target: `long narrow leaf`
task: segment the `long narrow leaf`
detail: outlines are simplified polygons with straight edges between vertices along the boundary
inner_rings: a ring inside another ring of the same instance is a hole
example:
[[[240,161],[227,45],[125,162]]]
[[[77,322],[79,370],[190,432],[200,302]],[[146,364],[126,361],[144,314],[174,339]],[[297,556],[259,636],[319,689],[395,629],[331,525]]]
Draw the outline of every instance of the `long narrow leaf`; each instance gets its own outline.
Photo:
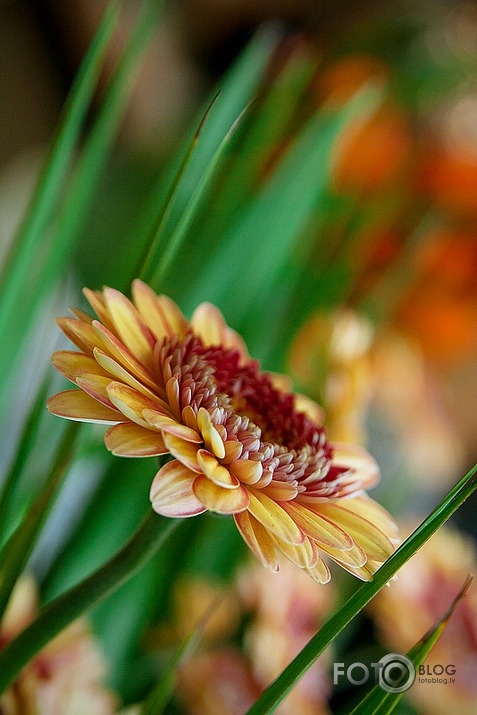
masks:
[[[25,297],[31,297],[32,278],[37,274],[38,268],[46,259],[48,239],[46,231],[70,167],[85,118],[89,108],[105,51],[115,26],[118,14],[118,3],[113,1],[107,10],[79,70],[64,108],[63,117],[44,169],[23,222],[4,267],[0,287],[0,341],[4,358],[2,362],[2,380],[0,384],[0,407],[5,397],[9,382],[8,378],[14,366],[13,356],[18,348],[18,342],[12,336],[25,334],[24,326],[18,331],[18,309],[24,305]]]
[[[0,552],[0,619],[7,604],[16,581],[22,572],[32,551],[39,533],[50,511],[73,454],[75,437],[78,429],[78,423],[71,423],[66,429],[58,449],[56,459],[50,476],[35,502],[31,506],[25,518],[10,537]]]
[[[154,0],[146,0],[102,102],[91,131],[81,154],[62,209],[53,230],[44,223],[33,250],[26,253],[20,271],[13,265],[9,272],[14,290],[8,290],[6,307],[0,314],[0,338],[8,334],[9,340],[3,342],[4,364],[3,385],[7,385],[9,375],[14,370],[15,358],[27,333],[27,329],[42,305],[42,299],[64,270],[65,264],[72,251],[78,233],[86,215],[104,164],[115,138],[138,61],[155,26],[155,20],[162,4]]]
[[[273,711],[301,677],[323,651],[334,639],[413,555],[452,515],[477,488],[477,464],[454,487],[434,510],[383,565],[376,573],[372,581],[361,586],[329,620],[325,622],[321,629],[308,643],[298,655],[265,691],[249,711],[247,715],[262,715]]]

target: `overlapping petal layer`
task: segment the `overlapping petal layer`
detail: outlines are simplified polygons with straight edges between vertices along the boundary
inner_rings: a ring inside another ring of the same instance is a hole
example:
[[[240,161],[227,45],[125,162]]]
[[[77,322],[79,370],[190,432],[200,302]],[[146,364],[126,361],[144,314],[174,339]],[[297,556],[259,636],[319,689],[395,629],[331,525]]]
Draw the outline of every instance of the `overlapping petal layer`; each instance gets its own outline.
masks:
[[[279,551],[321,583],[331,578],[321,554],[327,555],[360,578],[369,579],[375,568],[393,552],[396,534],[393,519],[363,492],[380,478],[378,466],[366,451],[350,445],[329,445],[321,421],[321,409],[305,396],[291,394],[286,378],[261,372],[258,363],[250,358],[241,337],[226,324],[220,312],[211,304],[201,304],[188,322],[171,298],[157,295],[139,279],[132,284],[132,302],[111,287],[99,292],[85,290],[85,295],[100,320],[74,310],[75,318],[60,318],[59,325],[80,351],[58,351],[53,357],[54,366],[79,388],[52,396],[47,409],[63,418],[112,424],[105,436],[106,445],[114,454],[131,458],[169,454],[174,458],[159,469],[153,481],[150,494],[153,509],[162,515],[178,517],[192,516],[207,510],[233,515],[242,537],[264,565],[276,571]]]

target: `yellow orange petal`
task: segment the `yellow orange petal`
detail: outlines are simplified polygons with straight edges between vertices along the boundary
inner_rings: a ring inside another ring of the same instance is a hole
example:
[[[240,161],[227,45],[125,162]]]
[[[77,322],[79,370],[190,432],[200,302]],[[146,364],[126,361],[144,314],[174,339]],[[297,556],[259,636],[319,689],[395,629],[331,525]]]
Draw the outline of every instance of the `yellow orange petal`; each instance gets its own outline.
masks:
[[[101,366],[97,364],[94,358],[88,355],[74,351],[69,351],[63,350],[55,352],[52,356],[52,362],[56,369],[72,382],[76,382],[76,378],[85,374],[92,374],[96,373],[102,376],[107,377],[107,372]]]
[[[250,485],[256,484],[262,476],[263,472],[262,462],[248,459],[237,459],[230,464],[229,468],[230,472],[236,476],[242,483]]]
[[[171,299],[164,295],[157,296],[151,288],[137,278],[132,285],[132,289],[133,301],[143,320],[156,339],[160,340],[165,337],[172,337],[176,335],[183,336],[189,324],[175,303]]]
[[[131,352],[141,362],[150,367],[152,362],[153,349],[156,341],[149,330],[134,306],[121,292],[111,288],[105,288],[103,293],[107,308],[116,331],[120,339]]]
[[[314,567],[309,569],[306,569],[306,573],[318,583],[323,584],[328,583],[331,579],[331,574],[328,567],[324,561],[321,558]]]
[[[114,359],[98,348],[94,348],[93,354],[96,361],[101,368],[101,374],[108,374],[113,377],[116,381],[121,381],[145,395],[159,402],[166,411],[167,409],[167,403],[160,398],[150,389],[137,379]]]
[[[339,525],[361,546],[369,557],[378,561],[384,561],[393,553],[394,547],[388,537],[376,526],[356,513],[352,511],[352,501],[350,498],[349,503],[349,509],[335,502],[325,502],[316,507],[322,515]]]
[[[139,380],[156,392],[162,388],[157,382],[153,374],[145,365],[138,361],[134,355],[128,350],[114,334],[97,321],[93,321],[92,328],[95,338],[95,345],[92,347],[101,347]],[[165,397],[165,389],[160,397]]]
[[[91,353],[97,342],[95,333],[92,325],[81,320],[72,318],[65,317],[63,318],[58,318],[56,322],[68,339],[81,350],[86,353]]]
[[[353,539],[338,525],[320,513],[320,515],[303,506],[295,502],[284,502],[283,507],[291,517],[308,536],[318,543],[318,545],[324,544],[340,550],[347,550],[352,548],[353,544]]]
[[[107,390],[111,382],[111,378],[93,374],[85,374],[77,377],[76,382],[78,386],[93,398],[99,402],[112,409],[114,409],[114,405],[110,400],[108,396]]]
[[[152,426],[177,437],[187,442],[202,443],[202,438],[196,431],[178,422],[167,415],[155,410],[147,408],[143,410],[142,414],[145,420]]]
[[[114,330],[114,324],[108,311],[102,291],[94,291],[85,287],[83,290],[83,294],[99,319],[108,330]],[[78,314],[76,310],[74,314]]]
[[[385,533],[392,542],[399,541],[398,526],[390,514],[378,503],[366,495],[347,500],[343,505],[355,513],[368,520],[384,533]]]
[[[303,569],[310,569],[316,566],[320,558],[319,550],[313,542],[307,537],[305,537],[303,544],[297,545],[290,544],[280,539],[277,539],[277,545],[281,552],[293,563]]]
[[[206,511],[206,507],[196,496],[192,488],[196,475],[174,459],[162,467],[156,475],[152,483],[150,491],[150,498],[154,511],[162,515],[170,517],[185,517],[194,516]]]
[[[333,464],[337,466],[350,468],[354,470],[357,476],[359,476],[361,483],[364,488],[369,488],[376,484],[380,479],[380,472],[378,464],[370,454],[365,450],[358,446],[346,443],[332,443],[333,453]]]
[[[113,405],[118,409],[129,419],[146,428],[155,429],[142,415],[144,410],[160,411],[160,405],[132,388],[119,382],[110,382],[107,388],[107,394]]]
[[[267,496],[256,490],[253,492],[249,489],[250,497],[250,503],[249,510],[254,517],[268,530],[290,544],[302,544],[305,538],[302,532],[295,522],[281,506]]]
[[[225,450],[224,443],[213,423],[209,412],[204,408],[200,406],[197,416],[197,425],[203,437],[205,447],[220,459],[225,458]]]
[[[268,485],[264,487],[263,492],[272,499],[280,502],[285,501],[289,501],[295,498],[298,492],[297,485],[277,480],[272,479]]]
[[[199,474],[201,470],[197,460],[197,453],[199,449],[199,445],[182,439],[166,432],[163,432],[163,439],[170,453],[179,461],[191,470]]]
[[[230,473],[228,469],[219,464],[216,458],[204,449],[199,449],[197,453],[197,461],[204,474],[213,482],[217,485],[227,489],[235,489],[239,487],[240,483],[238,479]]]
[[[368,561],[368,557],[362,548],[355,542],[351,550],[345,550],[347,551],[335,549],[326,545],[320,544],[320,549],[331,558],[348,571],[348,567],[353,568],[359,568],[365,565]]]
[[[201,502],[210,510],[220,514],[235,514],[244,511],[249,506],[249,496],[246,489],[241,486],[235,489],[225,489],[219,486],[214,483],[204,475],[199,475],[195,480],[193,486],[194,493]]]
[[[190,321],[194,333],[200,337],[206,346],[217,345],[224,345],[224,331],[226,324],[222,314],[214,305],[205,302],[201,304],[196,308]]]
[[[161,434],[144,428],[134,423],[121,423],[110,428],[105,435],[105,443],[107,448],[116,456],[130,457],[145,457],[162,455],[168,452]]]
[[[279,570],[276,545],[266,528],[261,525],[248,511],[244,511],[233,516],[237,527],[244,540],[252,551],[265,567],[275,571]]]
[[[59,393],[49,398],[46,405],[48,410],[54,415],[77,421],[91,422],[95,422],[107,424],[113,424],[121,421],[121,414],[117,411],[107,407],[91,397],[91,396],[81,390],[67,390]]]

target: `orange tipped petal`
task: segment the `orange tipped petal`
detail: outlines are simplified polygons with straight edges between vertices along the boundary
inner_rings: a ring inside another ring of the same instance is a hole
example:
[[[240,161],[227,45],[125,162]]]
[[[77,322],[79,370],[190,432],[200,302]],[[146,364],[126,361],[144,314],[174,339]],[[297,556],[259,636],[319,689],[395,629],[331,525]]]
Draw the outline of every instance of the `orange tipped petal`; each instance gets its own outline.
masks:
[[[233,516],[237,527],[242,537],[251,550],[264,566],[274,571],[279,571],[277,555],[277,547],[269,532],[248,511],[244,511]]]
[[[114,405],[110,400],[108,396],[107,389],[111,383],[111,377],[103,377],[99,375],[86,375],[76,378],[76,382],[79,387],[92,397],[111,409],[114,409]]]
[[[165,337],[172,337],[175,335],[183,336],[186,331],[189,324],[175,303],[171,299],[164,295],[157,296],[152,289],[140,280],[136,279],[132,285],[132,293],[134,303],[142,318],[155,338],[159,340]]]
[[[74,351],[68,351],[64,350],[55,352],[52,356],[52,362],[56,369],[72,382],[76,382],[77,377],[87,374],[97,374],[106,377],[107,373],[96,361],[92,356]]]
[[[340,550],[350,550],[353,546],[353,539],[339,526],[331,520],[326,518],[320,513],[318,514],[303,506],[294,502],[284,502],[283,507],[291,517],[308,536],[318,543],[318,545],[324,544]]]
[[[152,483],[150,491],[150,498],[154,511],[162,515],[170,517],[185,517],[194,516],[203,512],[207,509],[196,496],[192,488],[196,475],[174,459],[162,467],[156,475]]]
[[[228,489],[218,486],[204,475],[199,475],[195,480],[193,486],[194,493],[201,502],[210,510],[222,514],[235,514],[244,511],[249,506],[249,496],[246,489],[240,486],[235,489]]]
[[[201,449],[197,452],[197,461],[203,472],[209,479],[217,485],[227,489],[237,489],[240,485],[239,480],[229,472],[226,468],[219,464],[217,460],[207,450]]]
[[[296,523],[280,505],[265,495],[255,490],[253,494],[250,490],[250,503],[249,510],[252,514],[266,529],[275,534],[288,543],[298,545],[303,543],[305,537]]]
[[[95,332],[91,324],[78,319],[65,317],[63,318],[58,318],[56,322],[68,339],[81,350],[87,353],[91,353],[97,342]]]
[[[57,394],[49,398],[46,405],[49,412],[57,416],[66,418],[77,421],[90,422],[95,422],[107,424],[113,424],[121,421],[121,414],[115,410],[107,407],[93,398],[85,392],[81,390],[68,390]]]
[[[146,429],[134,423],[121,423],[110,428],[105,435],[105,445],[115,456],[132,457],[146,457],[162,455],[168,452],[161,434]]]
[[[332,443],[333,453],[333,464],[337,466],[350,468],[354,470],[357,476],[359,476],[362,486],[366,488],[374,486],[380,479],[380,472],[378,464],[368,452],[358,446],[346,443]]]
[[[201,407],[198,411],[197,418],[197,425],[203,437],[204,443],[207,449],[211,451],[217,457],[222,460],[225,456],[225,450],[224,443],[213,423],[210,414],[206,409]]]

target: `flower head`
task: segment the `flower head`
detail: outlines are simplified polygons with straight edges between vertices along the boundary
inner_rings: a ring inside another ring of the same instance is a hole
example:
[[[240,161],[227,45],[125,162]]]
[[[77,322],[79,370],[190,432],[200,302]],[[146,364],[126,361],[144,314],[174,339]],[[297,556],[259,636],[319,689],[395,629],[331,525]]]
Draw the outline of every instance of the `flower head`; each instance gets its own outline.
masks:
[[[75,420],[112,423],[105,436],[106,445],[116,456],[137,457],[171,454],[173,459],[160,468],[152,483],[150,495],[154,511],[169,517],[190,517],[208,510],[233,516],[243,538],[264,565],[277,571],[279,551],[321,583],[330,580],[329,570],[322,558],[323,552],[360,577],[368,580],[377,566],[393,552],[394,524],[388,514],[365,495],[364,489],[377,481],[380,473],[374,460],[363,449],[328,443],[321,421],[321,409],[309,399],[289,392],[286,378],[262,372],[257,361],[250,359],[242,339],[225,322],[218,309],[208,303],[201,304],[188,322],[171,299],[157,295],[138,279],[132,285],[133,302],[111,287],[100,292],[84,291],[99,320],[77,310],[74,318],[61,318],[59,325],[80,351],[60,351],[53,355],[54,366],[81,389],[59,393],[48,400],[48,410],[57,415]]]

